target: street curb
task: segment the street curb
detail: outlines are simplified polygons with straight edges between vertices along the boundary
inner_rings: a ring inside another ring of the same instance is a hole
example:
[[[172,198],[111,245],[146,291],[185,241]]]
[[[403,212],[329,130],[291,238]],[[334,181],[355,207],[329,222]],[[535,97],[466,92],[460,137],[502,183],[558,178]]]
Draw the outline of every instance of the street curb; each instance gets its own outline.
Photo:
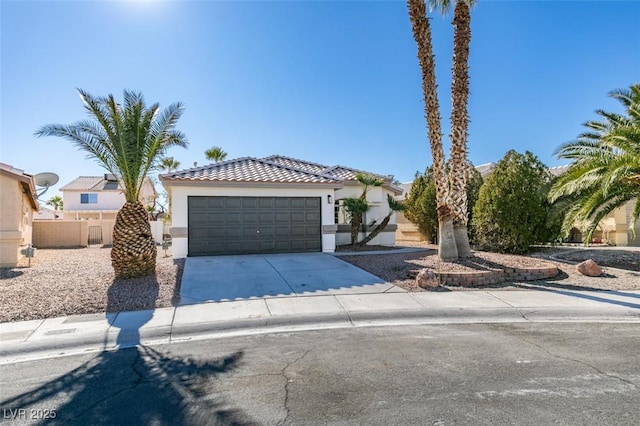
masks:
[[[630,308],[599,309],[595,308],[507,308],[440,309],[418,310],[397,310],[366,312],[252,318],[135,329],[120,329],[110,326],[105,332],[81,335],[67,338],[46,339],[30,342],[0,343],[0,365],[47,358],[117,350],[139,346],[149,346],[234,336],[317,330],[331,328],[345,328],[375,326],[389,326],[407,324],[431,324],[520,323],[555,322],[601,322],[640,323],[640,312]]]

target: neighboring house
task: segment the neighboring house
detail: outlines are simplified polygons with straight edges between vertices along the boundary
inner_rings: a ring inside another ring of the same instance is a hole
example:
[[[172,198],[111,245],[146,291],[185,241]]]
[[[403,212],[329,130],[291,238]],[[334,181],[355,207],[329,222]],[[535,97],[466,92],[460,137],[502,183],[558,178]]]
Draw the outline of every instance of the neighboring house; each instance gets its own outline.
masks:
[[[32,242],[32,223],[33,215],[39,208],[33,177],[21,170],[4,163],[0,163],[0,267],[15,267],[22,257],[21,250]]]
[[[62,218],[62,211],[60,210],[55,211],[46,207],[41,206],[40,204],[38,212],[34,214],[33,219],[34,221],[43,220],[54,220]]]
[[[103,219],[108,220],[115,219],[117,213],[126,201],[118,180],[112,174],[106,174],[102,176],[81,176],[60,188],[63,195],[63,215],[65,220],[74,220]],[[146,179],[141,192],[141,201],[146,205],[152,205],[156,195],[155,187],[150,179]]]
[[[629,226],[632,222],[632,217],[633,203],[630,202],[607,215],[599,224],[593,238],[593,242],[597,243],[601,242],[614,244],[618,246],[640,246],[640,221],[636,222],[634,233],[629,230]],[[416,225],[407,220],[402,214],[399,214],[397,219],[398,227],[397,240],[414,241],[421,241],[425,239],[418,230]],[[497,164],[492,162],[476,166],[476,168],[481,174],[484,180],[495,168]],[[576,226],[569,235],[568,242],[582,243],[582,232],[580,224],[576,224]],[[570,167],[568,165],[549,168],[551,175],[557,176],[565,172]],[[404,192],[399,199],[405,199],[411,190],[412,182],[408,182],[400,185]]]
[[[613,211],[601,220],[593,237],[592,243],[605,243],[614,244],[618,246],[640,246],[640,221],[636,222],[634,230],[630,231],[630,224],[632,224],[633,202],[629,202]],[[584,230],[582,224],[577,224],[569,235],[568,242],[582,243],[582,231]],[[569,169],[569,165],[549,168],[549,170],[554,176],[558,176],[564,173]]]
[[[282,156],[272,156],[260,159],[247,157],[161,175],[160,179],[170,195],[172,202],[172,250],[174,257],[232,254],[335,251],[336,245],[350,243],[350,230],[345,213],[341,206],[341,199],[360,196],[363,187],[356,181],[356,173],[369,173],[342,166],[328,166]],[[371,188],[367,196],[371,208],[363,222],[369,224],[375,220],[379,222],[389,212],[385,194],[398,195],[402,191],[392,183],[392,177],[376,175],[384,181],[384,186]],[[395,241],[395,222],[393,217],[386,230],[373,240],[372,244],[394,245]]]

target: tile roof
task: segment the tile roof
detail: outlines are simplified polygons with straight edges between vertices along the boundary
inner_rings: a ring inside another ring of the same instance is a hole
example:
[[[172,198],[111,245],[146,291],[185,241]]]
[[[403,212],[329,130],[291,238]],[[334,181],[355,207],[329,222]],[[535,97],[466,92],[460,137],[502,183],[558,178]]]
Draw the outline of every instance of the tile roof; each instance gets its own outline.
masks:
[[[268,156],[262,159],[271,163],[278,164],[305,171],[313,173],[326,174],[325,171],[331,167],[325,165],[306,161],[288,157],[276,155]]]
[[[564,165],[562,166],[558,166],[549,168],[549,172],[554,176],[558,176],[564,174],[570,167],[570,165]]]
[[[297,183],[314,183],[341,184],[340,180],[324,174],[308,171],[293,167],[293,163],[282,164],[252,157],[244,157],[232,160],[160,175],[161,180],[168,181],[202,181],[227,182]]]
[[[342,180],[351,181],[355,181],[358,173],[377,177],[389,183],[392,179],[392,176],[387,176],[338,165],[336,166],[329,166],[288,157],[275,155],[273,156],[265,157],[264,160],[274,163],[286,165],[295,168],[311,172],[324,174]]]
[[[497,164],[493,162],[489,162],[491,163],[487,163],[475,166],[476,170],[480,173],[483,178],[487,177],[492,171],[496,168]]]
[[[59,189],[61,191],[65,191],[69,190],[74,191],[78,190],[97,191],[119,190],[121,189],[120,185],[116,182],[106,180],[103,176],[80,176]]]
[[[342,166],[330,166],[278,155],[261,158],[245,157],[228,161],[160,175],[160,179],[164,181],[198,181],[231,182],[294,183],[331,183],[339,185],[346,181],[355,181],[358,173],[375,176],[383,180],[388,188],[400,194],[402,190],[392,183],[392,176],[385,176]]]

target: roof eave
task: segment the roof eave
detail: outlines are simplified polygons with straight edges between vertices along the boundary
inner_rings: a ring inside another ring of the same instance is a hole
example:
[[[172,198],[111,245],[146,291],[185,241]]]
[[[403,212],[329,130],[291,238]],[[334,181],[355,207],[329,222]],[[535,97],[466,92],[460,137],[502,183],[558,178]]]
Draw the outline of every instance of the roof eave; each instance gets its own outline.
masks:
[[[197,180],[185,179],[176,179],[164,178],[160,180],[165,187],[178,186],[207,186],[211,187],[215,186],[228,187],[240,187],[257,186],[263,188],[324,188],[339,189],[343,187],[343,183],[338,181],[334,182],[281,182],[259,181],[221,181],[202,179]]]

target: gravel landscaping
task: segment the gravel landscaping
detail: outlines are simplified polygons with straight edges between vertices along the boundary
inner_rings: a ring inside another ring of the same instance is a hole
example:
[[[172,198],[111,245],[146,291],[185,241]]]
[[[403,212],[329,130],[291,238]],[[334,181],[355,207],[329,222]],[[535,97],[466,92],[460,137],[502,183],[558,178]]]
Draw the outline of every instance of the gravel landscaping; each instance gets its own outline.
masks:
[[[26,261],[17,268],[0,268],[0,322],[17,321],[46,318],[76,314],[138,310],[173,306],[178,300],[181,276],[184,264],[184,259],[174,261],[171,257],[165,257],[163,249],[158,251],[156,275],[137,279],[115,280],[109,254],[110,248],[84,248],[80,249],[39,249],[29,268]]]
[[[179,300],[180,283],[185,259],[175,260],[165,256],[163,250],[158,250],[156,276],[126,280],[115,280],[109,257],[110,248],[83,248],[79,249],[39,249],[29,268],[26,260],[18,268],[0,268],[0,322],[6,322],[48,318],[67,315],[138,310],[175,306]],[[468,288],[444,285],[436,289],[442,291],[500,288],[505,290],[529,288],[553,288],[591,290],[640,290],[640,249],[609,248],[595,249],[565,248],[549,249],[527,256],[516,256],[490,253],[476,252],[474,258],[466,262],[444,263],[439,261],[434,247],[422,244],[420,251],[409,253],[341,255],[340,259],[347,261],[409,291],[425,291],[415,285],[414,279],[407,276],[408,271],[427,267],[437,271],[468,271],[501,265],[505,266],[534,267],[552,263],[560,268],[560,274],[552,279],[522,282],[513,282]],[[575,262],[592,258],[606,270],[604,277],[585,277],[575,271]]]
[[[410,253],[393,253],[381,255],[353,256],[345,255],[340,258],[408,291],[426,291],[416,285],[415,280],[408,276],[409,271],[428,267],[435,272],[464,272],[500,266],[509,267],[542,267],[550,263],[557,266],[560,272],[558,276],[551,279],[521,282],[508,282],[480,287],[465,287],[442,285],[435,291],[478,290],[489,288],[498,288],[506,290],[529,288],[558,288],[584,290],[640,290],[640,273],[636,272],[637,265],[640,260],[640,251],[633,249],[628,250],[619,248],[615,250],[626,254],[622,256],[607,248],[586,250],[578,248],[569,250],[560,248],[548,249],[525,256],[520,256],[474,251],[474,257],[466,261],[450,262],[441,262],[437,255],[436,246],[413,242],[412,246],[424,250]],[[591,258],[604,268],[605,275],[601,277],[586,277],[575,271],[575,263]]]

